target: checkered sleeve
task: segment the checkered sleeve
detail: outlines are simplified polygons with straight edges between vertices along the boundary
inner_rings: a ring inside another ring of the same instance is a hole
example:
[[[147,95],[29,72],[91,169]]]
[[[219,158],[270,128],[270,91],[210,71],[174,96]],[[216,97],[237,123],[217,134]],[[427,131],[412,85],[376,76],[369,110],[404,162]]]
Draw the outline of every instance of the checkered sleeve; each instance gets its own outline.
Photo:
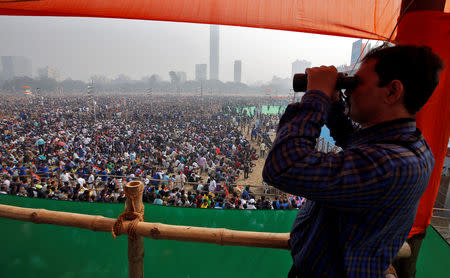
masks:
[[[382,149],[359,147],[345,149],[338,153],[323,153],[315,150],[316,141],[320,134],[321,127],[323,126],[329,110],[330,100],[326,95],[319,91],[309,91],[302,97],[302,102],[289,105],[280,120],[275,141],[267,157],[263,171],[263,179],[268,183],[288,193],[303,196],[309,199],[321,202],[333,207],[349,209],[355,209],[371,207],[379,201],[390,189],[393,179],[387,166],[387,158]]]

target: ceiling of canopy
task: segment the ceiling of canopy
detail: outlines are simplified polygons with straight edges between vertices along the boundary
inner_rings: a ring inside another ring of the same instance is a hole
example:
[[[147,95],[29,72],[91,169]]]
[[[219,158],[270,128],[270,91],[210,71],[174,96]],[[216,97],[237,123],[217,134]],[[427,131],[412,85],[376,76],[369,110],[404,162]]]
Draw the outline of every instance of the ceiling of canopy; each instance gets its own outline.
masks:
[[[253,27],[284,30],[372,39],[387,40],[394,29],[401,9],[401,0],[257,0],[115,0],[0,0],[0,15],[58,16],[122,18],[214,24]],[[450,11],[450,6],[448,2],[444,11]]]

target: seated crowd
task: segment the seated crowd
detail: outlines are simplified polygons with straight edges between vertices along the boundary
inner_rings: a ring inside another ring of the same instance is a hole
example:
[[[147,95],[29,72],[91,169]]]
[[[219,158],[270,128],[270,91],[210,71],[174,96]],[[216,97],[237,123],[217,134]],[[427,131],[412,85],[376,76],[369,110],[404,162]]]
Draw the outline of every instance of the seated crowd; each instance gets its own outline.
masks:
[[[263,194],[257,199],[249,187],[219,185],[214,178],[209,177],[205,186],[201,183],[194,185],[182,182],[178,184],[182,187],[177,187],[176,176],[172,175],[169,179],[153,179],[148,176],[143,179],[145,186],[143,194],[143,202],[160,205],[183,207],[227,209],[298,209],[305,200],[297,196],[291,196],[275,197],[272,201]],[[123,185],[128,179],[108,179],[104,183],[101,176],[89,183],[82,177],[77,179],[69,174],[70,179],[61,183],[55,177],[29,179],[25,176],[12,176],[4,175],[0,187],[0,193],[25,197],[72,201],[78,201],[112,203],[124,203],[126,198],[123,189]],[[59,180],[65,179],[68,173],[64,172]]]
[[[281,209],[298,207],[301,203],[299,198],[282,198],[271,201],[263,197],[256,200],[251,190],[236,185],[236,180],[248,178],[257,159],[264,155],[271,142],[267,131],[274,130],[279,115],[265,115],[261,112],[264,99],[247,98],[211,98],[207,105],[200,105],[199,97],[183,98],[166,96],[159,98],[153,97],[151,106],[144,96],[106,96],[97,98],[95,115],[91,105],[87,104],[83,97],[68,97],[25,98],[2,96],[0,107],[3,112],[0,128],[0,193],[31,197],[65,200],[105,202],[120,202],[124,201],[123,186],[129,180],[142,180],[146,186],[144,200],[153,203],[180,206],[218,208],[252,208]],[[256,106],[255,113],[249,114],[245,107]],[[252,135],[249,142],[245,134]]]

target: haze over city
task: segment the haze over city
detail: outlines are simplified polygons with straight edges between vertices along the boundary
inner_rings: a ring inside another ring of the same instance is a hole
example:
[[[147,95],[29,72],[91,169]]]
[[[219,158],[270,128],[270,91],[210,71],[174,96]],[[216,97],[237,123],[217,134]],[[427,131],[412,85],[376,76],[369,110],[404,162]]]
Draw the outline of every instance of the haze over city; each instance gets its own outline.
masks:
[[[114,78],[123,73],[135,80],[157,73],[163,80],[169,80],[169,71],[183,71],[187,73],[187,80],[195,79],[195,64],[208,64],[208,79],[209,77],[209,45],[210,25],[200,24],[148,21],[116,19],[40,17],[21,17],[1,16],[0,21],[0,35],[3,39],[0,48],[0,56],[23,56],[31,58],[34,76],[37,69],[48,65],[59,70],[62,80],[68,77],[88,81],[89,77],[96,74]],[[233,81],[233,64],[235,60],[242,60],[242,82],[250,85],[272,80],[273,76],[288,78],[291,74],[291,63],[300,58],[311,62],[312,66],[349,64],[352,46],[356,39],[272,30],[226,26],[220,26],[219,69],[219,79],[224,82]]]

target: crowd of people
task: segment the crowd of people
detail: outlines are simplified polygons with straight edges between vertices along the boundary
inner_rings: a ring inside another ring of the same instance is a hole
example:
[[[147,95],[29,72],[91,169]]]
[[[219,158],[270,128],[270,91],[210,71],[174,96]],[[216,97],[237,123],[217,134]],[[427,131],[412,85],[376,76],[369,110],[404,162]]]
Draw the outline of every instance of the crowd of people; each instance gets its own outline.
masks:
[[[268,99],[221,97],[202,98],[195,96],[186,97],[176,96],[100,96],[94,99],[83,96],[32,97],[28,96],[13,97],[2,96],[1,104],[0,143],[1,184],[0,193],[22,196],[63,200],[102,202],[123,202],[125,198],[123,191],[124,184],[131,180],[140,180],[145,184],[144,201],[164,205],[208,208],[279,209],[297,208],[302,204],[302,198],[291,196],[276,196],[276,199],[252,192],[248,186],[238,186],[235,181],[248,178],[257,160],[263,158],[271,143],[270,134],[276,127],[280,115],[262,114],[262,106]],[[256,106],[252,114],[248,107]]]

